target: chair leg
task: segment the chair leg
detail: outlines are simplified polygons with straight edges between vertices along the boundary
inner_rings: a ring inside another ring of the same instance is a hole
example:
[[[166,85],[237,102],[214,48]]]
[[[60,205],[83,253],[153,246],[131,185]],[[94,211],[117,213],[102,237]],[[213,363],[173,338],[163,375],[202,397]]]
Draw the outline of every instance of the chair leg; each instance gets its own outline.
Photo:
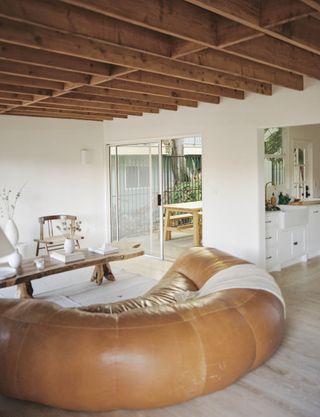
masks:
[[[39,255],[40,243],[41,242],[37,242],[36,249],[36,256],[38,256]]]

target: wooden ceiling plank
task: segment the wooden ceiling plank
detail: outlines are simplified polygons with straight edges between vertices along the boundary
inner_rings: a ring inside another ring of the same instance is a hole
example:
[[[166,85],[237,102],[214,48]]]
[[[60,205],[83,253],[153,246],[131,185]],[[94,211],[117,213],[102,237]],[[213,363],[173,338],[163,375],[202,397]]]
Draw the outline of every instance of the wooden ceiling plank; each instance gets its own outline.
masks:
[[[62,99],[66,98],[76,100],[85,100],[89,101],[102,102],[116,104],[122,104],[134,106],[139,106],[151,108],[156,108],[177,111],[177,106],[175,105],[159,103],[155,103],[147,101],[140,100],[134,99],[124,99],[116,97],[111,97],[93,94],[84,94],[71,92],[60,98]]]
[[[320,27],[319,20],[310,16],[305,18],[286,23],[283,25],[278,26],[274,28],[274,31],[286,37],[291,39],[292,43],[295,42],[296,46],[301,46],[302,43],[304,48],[308,50],[315,53],[320,53]]]
[[[116,46],[107,45],[97,41],[93,41],[82,38],[45,29],[0,18],[0,40],[41,49],[45,49],[54,52],[63,53],[81,57],[86,57],[95,60],[142,70],[154,72],[165,75],[170,74],[185,79],[214,84],[241,89],[261,94],[272,95],[271,85],[253,80],[195,66],[191,64],[174,61],[168,58],[150,55]]]
[[[0,59],[6,59],[18,62],[43,66],[45,67],[59,69],[86,74],[99,75],[107,78],[111,72],[111,65],[109,64],[99,62],[65,55],[17,45],[0,42]]]
[[[88,111],[88,109],[76,108],[68,108],[66,107],[62,108],[58,106],[59,105],[49,107],[39,103],[38,107],[33,105],[25,108],[34,111],[38,111],[40,110],[51,111],[49,110],[62,112],[82,115],[91,116],[104,117],[102,116],[121,118],[126,118],[129,116],[125,114],[119,114],[111,113],[107,111],[95,110]]]
[[[206,102],[214,104],[219,104],[219,97],[212,95],[203,93],[199,93],[158,86],[139,83],[136,83],[132,81],[128,81],[115,79],[99,85],[100,87],[105,86],[110,89],[113,89],[121,91],[128,91],[143,92],[149,94],[156,95],[154,96],[172,97],[202,102]]]
[[[25,94],[19,93],[21,94],[16,93],[2,92],[0,90],[0,97],[6,99],[18,100],[23,101],[32,101],[33,99],[33,95],[29,94]]]
[[[107,120],[113,120],[112,118],[106,117],[107,118],[91,116],[80,115],[76,115],[71,113],[67,114],[58,113],[54,112],[47,113],[40,110],[38,111],[40,112],[29,112],[26,107],[24,110],[10,110],[10,111],[6,113],[6,115],[19,116],[36,117],[57,118],[67,119],[84,120],[100,121]]]
[[[3,92],[28,94],[35,96],[43,96],[47,97],[48,96],[52,96],[52,90],[43,89],[37,88],[26,87],[17,85],[14,85],[2,84],[0,78],[0,91]]]
[[[232,27],[230,23],[227,23],[223,34],[223,30],[219,25],[223,27],[224,23],[217,23],[217,38],[218,46],[231,50],[230,46],[251,40],[258,39],[258,34],[251,32],[240,27],[237,22],[249,28],[267,35],[266,39],[268,39],[270,50],[273,46],[272,39],[274,38],[278,40],[280,48],[291,46],[292,55],[299,54],[298,48],[306,49],[305,56],[307,60],[306,71],[308,70],[309,62],[312,61],[312,53],[320,53],[320,41],[318,38],[317,48],[313,49],[307,44],[305,44],[303,37],[299,40],[285,35],[287,34],[274,28],[278,25],[303,18],[313,13],[314,10],[297,0],[269,0],[261,3],[261,19],[257,22],[234,15],[234,0],[227,0],[222,2],[218,0],[186,0],[187,2],[198,5],[198,6],[232,20],[235,22]],[[281,68],[292,70],[292,60],[287,56],[286,64]],[[305,64],[302,62],[297,73],[304,74],[301,68]],[[254,60],[254,55],[250,55],[249,58]],[[310,73],[305,72],[305,74],[314,77]],[[268,60],[264,60],[263,63],[268,64]],[[227,39],[229,34],[231,38]],[[231,8],[228,13],[229,6]],[[238,42],[234,41],[238,38]]]
[[[261,1],[260,26],[265,27],[271,28],[275,25],[277,25],[296,20],[309,15],[314,11],[305,4],[299,0],[270,0],[266,1]]]
[[[78,83],[85,84],[89,84],[91,80],[91,76],[89,75],[67,71],[55,69],[22,63],[18,65],[15,61],[0,60],[0,72],[9,74],[14,75],[19,75],[34,78],[38,78],[46,80]]]
[[[320,0],[301,0],[302,2],[315,10],[319,12],[320,12]]]
[[[107,16],[67,4],[57,2],[42,0],[28,0],[27,7],[25,0],[1,0],[0,5],[0,16],[16,19],[19,21],[30,23],[70,33],[76,33],[84,36],[88,38],[97,39],[113,44],[121,45],[131,48],[166,56],[170,56],[171,44],[171,40],[168,36],[140,27],[136,26],[111,18]],[[201,13],[207,15],[208,13],[201,10]]]
[[[74,106],[63,103],[49,103],[45,101],[40,102],[32,104],[28,106],[28,108],[32,107],[36,108],[39,107],[54,108],[70,110],[85,111],[92,113],[98,112],[101,111],[101,107],[97,105],[96,108],[81,107],[73,105]],[[102,111],[104,112],[102,113],[113,115],[127,115],[142,116],[143,114],[142,112],[114,110],[107,109]]]
[[[149,85],[161,86],[180,90],[210,94],[240,99],[244,99],[244,95],[242,91],[230,89],[213,85],[200,83],[188,80],[184,80],[176,77],[166,76],[148,72],[140,71],[121,77],[121,79],[128,81],[132,81],[141,83]]]
[[[228,47],[228,49],[241,56],[246,56],[263,63],[265,62],[277,68],[285,68],[297,73],[306,75],[320,80],[320,56],[285,43],[273,38],[265,36]]]
[[[182,106],[197,107],[197,101],[195,101],[165,97],[156,96],[141,92],[120,91],[112,89],[108,89],[108,81],[103,87],[101,84],[98,86],[83,86],[73,91],[74,93],[93,94],[100,95],[106,97],[120,98],[127,99],[133,99],[156,103],[169,104]]]
[[[0,102],[1,104],[10,105],[14,104],[15,105],[22,105],[23,103],[22,101],[10,99],[2,98],[0,95]]]
[[[217,50],[207,49],[205,51],[189,55],[180,59],[187,62],[233,74],[240,74],[246,77],[298,90],[303,90],[303,77],[280,69],[276,69],[266,65],[248,60],[244,58],[231,55]]]
[[[133,105],[121,104],[114,104],[102,101],[94,101],[79,99],[68,98],[64,96],[57,98],[49,98],[44,102],[53,103],[64,103],[72,105],[76,105],[80,107],[86,107],[97,108],[101,108],[113,110],[128,111],[126,110],[133,111],[151,113],[159,113],[159,108],[150,107]]]
[[[20,86],[40,88],[54,90],[64,89],[64,84],[62,83],[34,78],[19,76],[0,73],[0,83],[4,84],[5,83],[11,85],[16,85]]]
[[[206,11],[189,4],[182,0],[176,0],[173,2],[170,0],[153,0],[152,2],[147,0],[123,0],[119,1],[107,0],[64,0],[65,3],[71,4],[111,17],[163,33],[191,41],[196,40],[204,45],[215,45],[215,25],[214,16]]]

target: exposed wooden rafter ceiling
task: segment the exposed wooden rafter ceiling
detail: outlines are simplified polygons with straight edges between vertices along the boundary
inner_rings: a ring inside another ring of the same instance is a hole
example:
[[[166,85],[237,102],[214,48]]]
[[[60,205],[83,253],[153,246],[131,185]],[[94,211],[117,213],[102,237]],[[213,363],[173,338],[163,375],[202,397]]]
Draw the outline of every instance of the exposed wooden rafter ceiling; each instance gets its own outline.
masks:
[[[303,91],[303,75],[320,79],[320,0],[0,0],[0,115],[21,115],[96,120],[109,120],[131,116],[140,116],[144,113],[158,113],[161,109],[176,110],[178,106],[196,107],[200,101],[217,105],[221,98],[243,100],[247,92],[266,95],[272,95],[272,85]]]

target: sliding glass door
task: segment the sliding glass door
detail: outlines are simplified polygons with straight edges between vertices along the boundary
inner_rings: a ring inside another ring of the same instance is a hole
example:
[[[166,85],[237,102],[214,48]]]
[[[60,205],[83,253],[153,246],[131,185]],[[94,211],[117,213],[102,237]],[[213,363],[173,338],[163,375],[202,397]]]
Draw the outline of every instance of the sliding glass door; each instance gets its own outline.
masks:
[[[161,208],[159,199],[160,191],[160,182],[161,178],[159,174],[161,161],[159,154],[159,143],[150,143],[150,144],[115,146],[110,146],[110,197],[111,219],[111,237],[112,241],[126,240],[127,241],[138,242],[142,244],[146,253],[153,256],[162,257],[161,241],[162,229],[160,220],[161,218]]]
[[[178,139],[168,139],[153,143],[113,146],[109,146],[111,241],[118,241],[124,240],[141,243],[146,254],[161,258],[175,259],[188,248],[200,244],[202,237],[201,231],[202,223],[202,188],[201,183],[202,149],[200,137],[186,137]]]

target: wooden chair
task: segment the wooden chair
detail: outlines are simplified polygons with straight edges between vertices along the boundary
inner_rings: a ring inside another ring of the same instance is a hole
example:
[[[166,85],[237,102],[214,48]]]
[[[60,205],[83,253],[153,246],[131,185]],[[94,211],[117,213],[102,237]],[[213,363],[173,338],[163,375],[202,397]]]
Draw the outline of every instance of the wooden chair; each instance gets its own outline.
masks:
[[[54,233],[55,231],[56,224],[60,223],[63,221],[67,220],[71,221],[71,224],[74,224],[77,219],[77,216],[67,215],[53,215],[49,216],[44,216],[39,218],[40,228],[40,235],[39,239],[33,239],[37,243],[36,250],[36,256],[38,256],[41,250],[45,250],[47,255],[49,255],[49,252],[55,250],[63,249],[65,237],[61,234]],[[79,240],[84,238],[82,236],[75,236],[75,247],[80,248]]]

